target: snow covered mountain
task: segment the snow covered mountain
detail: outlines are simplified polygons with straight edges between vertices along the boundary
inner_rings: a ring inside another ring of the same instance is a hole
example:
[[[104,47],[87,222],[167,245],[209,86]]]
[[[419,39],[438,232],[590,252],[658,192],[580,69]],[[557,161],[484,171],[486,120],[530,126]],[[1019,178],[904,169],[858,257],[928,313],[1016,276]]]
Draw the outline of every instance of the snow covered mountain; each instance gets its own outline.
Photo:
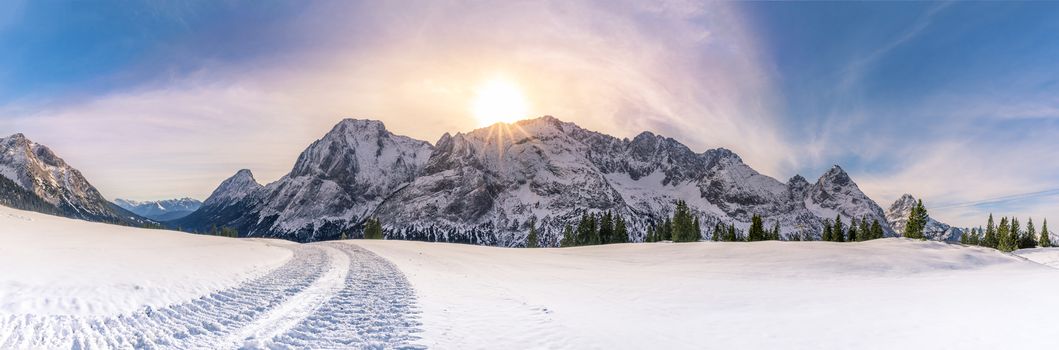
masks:
[[[119,207],[108,201],[86,180],[78,170],[70,166],[47,147],[32,141],[20,133],[0,139],[0,204],[16,208],[86,220],[139,226],[150,224],[150,221]]]
[[[753,214],[764,216],[767,226],[779,222],[783,234],[820,234],[823,220],[840,215],[848,222],[851,218],[877,220],[888,228],[883,210],[862,192],[840,167],[835,166],[814,184],[797,175],[785,184],[754,170],[728,149],[713,149],[698,154],[674,139],[645,132],[630,140],[613,137],[547,116],[508,124],[498,124],[465,133],[443,135],[436,145],[389,133],[381,122],[346,119],[302,153],[290,174],[267,186],[259,186],[245,170],[223,183],[196,213],[172,223],[185,229],[204,230],[214,225],[237,228],[242,235],[286,238],[301,241],[332,239],[344,232],[352,236],[358,234],[365,217],[379,216],[390,238],[445,241],[506,246],[522,244],[530,222],[536,222],[544,245],[557,244],[563,225],[575,223],[582,213],[610,210],[628,219],[632,241],[641,240],[647,227],[672,214],[674,200],[684,200],[699,217],[707,236],[715,223],[731,223],[746,229]],[[232,189],[234,182],[245,184]],[[226,197],[233,190],[238,196]]]
[[[186,198],[160,200],[158,201],[139,201],[123,199],[115,199],[114,204],[138,215],[157,221],[167,221],[177,219],[189,215],[200,207],[203,203],[195,199],[184,197]]]
[[[861,192],[837,165],[813,186],[798,176],[787,185],[755,171],[728,149],[716,149],[695,153],[675,140],[645,132],[630,141],[583,129],[549,116],[509,124],[498,124],[463,134],[442,136],[420,176],[381,205],[376,213],[395,238],[453,241],[506,246],[521,244],[531,222],[536,222],[544,245],[557,245],[563,225],[574,223],[583,212],[613,211],[629,219],[631,239],[640,241],[647,227],[670,215],[676,200],[684,200],[701,220],[704,232],[709,233],[715,223],[731,223],[745,229],[754,213],[763,216],[768,225],[778,222],[784,235],[807,233],[816,234],[822,230],[822,219],[841,213],[847,222],[853,217],[885,220],[882,210]]]
[[[893,230],[899,235],[903,233],[912,209],[917,203],[917,199],[909,194],[905,194],[894,202],[886,212],[886,216]],[[931,217],[924,229],[924,235],[927,239],[943,241],[958,241],[962,235],[962,230],[940,222]]]
[[[321,139],[313,143],[300,155],[291,172],[279,180],[264,186],[258,185],[247,170],[243,170],[221,185],[204,204],[200,212],[174,223],[186,228],[202,230],[212,225],[233,227],[248,235],[287,238],[302,241],[312,241],[336,237],[349,228],[360,225],[384,198],[414,179],[434,149],[429,143],[390,133],[380,121],[344,119]],[[206,213],[211,213],[212,217],[201,217]]]

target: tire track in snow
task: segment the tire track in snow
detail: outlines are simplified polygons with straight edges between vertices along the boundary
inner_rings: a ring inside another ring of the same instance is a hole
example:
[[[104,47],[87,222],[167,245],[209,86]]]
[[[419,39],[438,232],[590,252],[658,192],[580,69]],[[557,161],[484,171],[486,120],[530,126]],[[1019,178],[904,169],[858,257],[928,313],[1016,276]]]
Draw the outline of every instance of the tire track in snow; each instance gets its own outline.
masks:
[[[320,277],[327,264],[327,257],[324,250],[308,246],[284,246],[294,251],[291,260],[265,275],[232,288],[214,292],[191,301],[156,309],[147,306],[140,312],[109,317],[89,318],[63,315],[43,316],[30,315],[12,316],[0,321],[0,334],[7,334],[7,338],[0,338],[0,348],[42,348],[101,349],[120,348],[153,349],[158,348],[211,348],[230,332],[245,326],[270,309],[299,293]]]
[[[415,294],[408,281],[396,266],[387,260],[357,245],[338,243],[325,243],[341,250],[350,258],[349,271],[344,288],[298,325],[266,342],[246,344],[245,348],[319,348],[422,349],[426,347],[414,344],[420,331],[418,318],[419,310],[415,303]]]
[[[175,348],[385,348],[423,348],[412,344],[420,330],[414,292],[401,272],[390,262],[360,247],[340,242],[283,246],[293,250],[293,256],[287,263],[265,275],[228,289],[217,291],[188,302],[155,309],[148,307],[139,312],[107,317],[12,315],[0,319],[0,348],[139,349]]]

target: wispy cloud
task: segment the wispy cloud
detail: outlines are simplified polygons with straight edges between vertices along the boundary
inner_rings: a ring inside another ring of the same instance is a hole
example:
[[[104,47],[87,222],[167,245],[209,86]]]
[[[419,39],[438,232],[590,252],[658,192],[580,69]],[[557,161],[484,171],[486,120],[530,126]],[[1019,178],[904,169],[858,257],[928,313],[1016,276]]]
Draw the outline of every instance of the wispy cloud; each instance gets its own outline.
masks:
[[[723,3],[669,2],[646,4],[633,1],[607,2],[381,3],[320,2],[279,23],[284,27],[260,30],[280,33],[292,43],[249,59],[202,61],[196,69],[74,101],[28,106],[24,103],[3,106],[6,117],[2,129],[20,130],[53,147],[86,172],[107,195],[143,198],[190,195],[204,197],[217,182],[243,166],[255,169],[259,179],[272,180],[285,173],[299,151],[341,117],[380,118],[393,131],[434,142],[445,131],[471,130],[477,124],[468,109],[476,85],[496,75],[508,76],[523,86],[535,114],[550,114],[603,132],[630,137],[645,129],[675,137],[697,149],[726,146],[766,173],[781,174],[790,154],[774,150],[790,148],[776,127],[775,91],[752,34],[747,32],[738,12]],[[192,42],[164,48],[176,58],[203,54]]]

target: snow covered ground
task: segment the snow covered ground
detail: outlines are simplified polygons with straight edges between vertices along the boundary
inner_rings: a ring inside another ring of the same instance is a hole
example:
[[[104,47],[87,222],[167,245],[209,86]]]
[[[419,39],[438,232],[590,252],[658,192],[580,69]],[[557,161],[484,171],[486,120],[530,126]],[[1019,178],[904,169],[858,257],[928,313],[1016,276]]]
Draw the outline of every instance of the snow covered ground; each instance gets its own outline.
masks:
[[[49,348],[79,349],[86,348],[352,348],[402,346],[414,340],[417,327],[414,293],[398,270],[387,261],[354,245],[324,243],[303,245],[281,241],[220,238],[168,231],[138,229],[73,220],[0,207],[0,308],[0,349]]]
[[[1059,270],[987,249],[900,239],[888,239],[859,243],[787,242],[666,244],[631,244],[559,249],[517,249],[391,241],[358,241],[354,242],[396,263],[417,291],[422,312],[423,344],[434,348],[698,349],[702,348],[867,349],[933,348],[938,349],[1054,349],[1059,340],[1059,330],[1053,323],[1059,313]]]
[[[1053,321],[1059,313],[1059,270],[1036,262],[1056,265],[1059,249],[1022,250],[1011,256],[990,249],[892,238],[860,243],[799,242],[632,244],[560,249],[520,249],[394,241],[352,241],[300,244],[272,240],[232,239],[88,223],[0,207],[0,328],[0,348],[267,348],[612,349],[793,348],[797,349],[994,348],[1052,349],[1059,340]]]

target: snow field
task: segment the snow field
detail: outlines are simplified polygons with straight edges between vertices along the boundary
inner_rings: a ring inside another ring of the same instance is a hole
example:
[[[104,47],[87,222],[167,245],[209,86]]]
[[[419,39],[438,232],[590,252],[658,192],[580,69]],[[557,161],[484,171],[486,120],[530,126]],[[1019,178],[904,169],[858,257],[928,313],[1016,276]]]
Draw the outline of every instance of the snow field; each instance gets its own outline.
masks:
[[[654,244],[629,244],[559,249],[519,249],[391,241],[356,241],[360,245],[395,263],[417,290],[422,311],[423,345],[436,348],[642,349],[647,348],[686,349],[780,348],[789,349],[893,349],[900,348],[983,349],[1007,348],[1052,349],[1059,340],[1059,330],[1047,327],[1059,312],[1059,298],[1045,296],[1059,289],[1059,271],[1013,256],[982,248],[893,238],[859,243],[789,242]]]

